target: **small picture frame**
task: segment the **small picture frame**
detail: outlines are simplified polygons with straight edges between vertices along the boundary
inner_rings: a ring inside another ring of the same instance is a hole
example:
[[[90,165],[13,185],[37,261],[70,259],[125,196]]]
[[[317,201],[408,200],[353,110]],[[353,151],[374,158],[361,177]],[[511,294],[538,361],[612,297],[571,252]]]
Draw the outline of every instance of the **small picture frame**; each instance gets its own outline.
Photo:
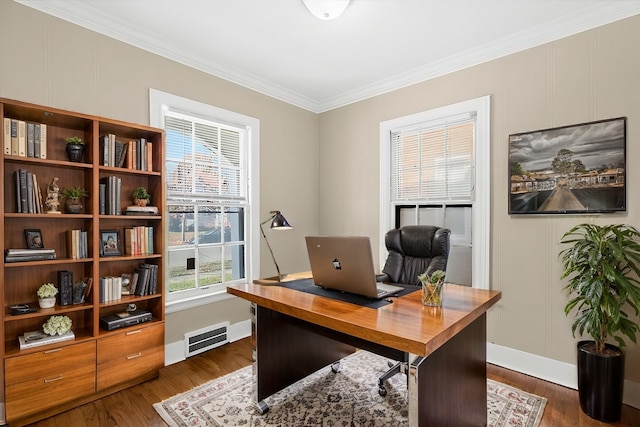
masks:
[[[43,249],[44,245],[41,230],[39,229],[25,229],[24,231],[25,235],[26,243],[28,249]]]
[[[121,256],[120,245],[120,234],[119,230],[100,230],[100,256],[106,257],[109,256]]]

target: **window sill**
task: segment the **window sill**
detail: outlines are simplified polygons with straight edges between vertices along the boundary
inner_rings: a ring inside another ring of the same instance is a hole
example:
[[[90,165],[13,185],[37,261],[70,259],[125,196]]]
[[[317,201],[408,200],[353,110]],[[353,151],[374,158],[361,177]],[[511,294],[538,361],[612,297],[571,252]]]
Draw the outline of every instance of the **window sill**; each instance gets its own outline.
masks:
[[[169,314],[186,310],[196,307],[215,303],[234,298],[236,297],[227,293],[227,292],[223,290],[206,296],[200,296],[175,300],[166,302],[165,307],[165,313]]]

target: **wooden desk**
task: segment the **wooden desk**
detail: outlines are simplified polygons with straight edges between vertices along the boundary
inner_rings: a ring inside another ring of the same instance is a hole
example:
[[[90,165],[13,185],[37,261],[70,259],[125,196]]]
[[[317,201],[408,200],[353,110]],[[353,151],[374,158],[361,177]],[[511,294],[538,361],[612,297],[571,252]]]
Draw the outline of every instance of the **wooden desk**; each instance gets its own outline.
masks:
[[[367,308],[278,286],[264,286],[256,284],[247,284],[227,287],[228,292],[251,302],[254,387],[254,398],[260,410],[266,412],[269,408],[264,402],[265,398],[321,368],[335,363],[358,348],[371,351],[400,361],[405,353],[409,354],[408,390],[409,404],[409,423],[410,427],[423,426],[487,426],[486,362],[486,311],[501,298],[501,292],[475,289],[446,283],[444,293],[444,304],[442,309],[422,306],[420,292],[415,292],[396,299],[390,304],[378,309]]]

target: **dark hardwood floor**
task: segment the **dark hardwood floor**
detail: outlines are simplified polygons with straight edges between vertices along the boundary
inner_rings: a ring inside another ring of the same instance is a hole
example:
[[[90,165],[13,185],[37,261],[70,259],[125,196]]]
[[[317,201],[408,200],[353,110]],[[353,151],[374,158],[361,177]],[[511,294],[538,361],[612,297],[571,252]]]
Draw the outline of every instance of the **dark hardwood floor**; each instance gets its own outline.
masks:
[[[158,378],[144,383],[31,425],[33,427],[50,427],[91,426],[110,427],[114,426],[129,427],[154,426],[162,427],[166,425],[151,406],[153,404],[190,389],[209,380],[232,372],[251,363],[250,340],[247,338],[192,357],[182,362],[162,368]],[[493,365],[488,365],[488,377],[497,381],[512,385],[521,389],[547,398],[547,403],[540,427],[593,427],[600,426],[621,427],[640,427],[640,410],[624,406],[621,422],[610,424],[594,421],[581,412],[576,391]]]

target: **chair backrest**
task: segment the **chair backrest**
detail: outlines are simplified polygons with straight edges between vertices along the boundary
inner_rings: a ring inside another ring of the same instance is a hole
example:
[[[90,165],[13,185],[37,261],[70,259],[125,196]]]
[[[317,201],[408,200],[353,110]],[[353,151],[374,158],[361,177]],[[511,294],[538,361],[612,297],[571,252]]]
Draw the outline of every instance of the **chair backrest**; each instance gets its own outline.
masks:
[[[446,268],[450,245],[450,229],[427,225],[411,225],[388,231],[385,236],[385,244],[389,254],[382,272],[388,276],[390,282],[409,284],[420,286],[418,276],[423,273],[430,275],[434,270],[442,270],[446,272]]]

